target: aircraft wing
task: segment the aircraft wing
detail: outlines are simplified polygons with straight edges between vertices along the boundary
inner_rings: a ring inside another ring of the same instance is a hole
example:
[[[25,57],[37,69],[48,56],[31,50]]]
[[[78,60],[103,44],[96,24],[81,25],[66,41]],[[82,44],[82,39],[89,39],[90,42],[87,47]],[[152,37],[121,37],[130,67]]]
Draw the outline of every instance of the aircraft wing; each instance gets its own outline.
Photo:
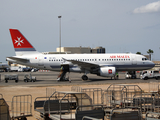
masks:
[[[7,57],[7,59],[9,59],[21,62],[26,62],[24,63],[29,62],[29,60],[24,58],[12,57]]]
[[[68,61],[72,63],[73,64],[77,64],[81,69],[85,69],[91,71],[91,70],[101,67],[97,64],[89,63],[81,61],[71,60],[69,60],[62,58],[66,61]]]

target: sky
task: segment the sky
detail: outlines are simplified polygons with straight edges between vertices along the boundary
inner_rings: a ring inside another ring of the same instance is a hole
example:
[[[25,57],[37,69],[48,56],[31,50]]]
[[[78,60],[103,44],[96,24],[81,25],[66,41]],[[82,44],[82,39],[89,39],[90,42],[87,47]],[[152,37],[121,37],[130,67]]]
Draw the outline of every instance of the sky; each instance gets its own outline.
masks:
[[[81,46],[94,48],[98,46],[102,46],[106,49],[106,53],[124,53],[129,52],[133,53],[140,52],[145,55],[149,49],[153,50],[152,60],[160,60],[160,1],[156,0],[0,0],[0,62],[6,62],[6,57],[14,56],[15,54],[9,31],[10,28],[15,28],[21,31],[21,32],[29,41],[35,48],[38,52],[56,51],[56,48],[59,47],[59,21],[58,16],[62,16],[61,21],[61,47],[77,47]]]

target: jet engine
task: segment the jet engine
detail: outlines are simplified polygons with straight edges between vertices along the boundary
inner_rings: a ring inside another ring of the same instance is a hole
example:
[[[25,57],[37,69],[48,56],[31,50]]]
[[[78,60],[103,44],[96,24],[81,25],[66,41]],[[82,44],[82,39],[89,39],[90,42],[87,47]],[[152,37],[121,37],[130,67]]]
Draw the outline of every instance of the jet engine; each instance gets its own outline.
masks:
[[[115,76],[116,72],[116,68],[114,67],[101,67],[99,70],[98,75],[97,73],[98,76],[109,77]]]

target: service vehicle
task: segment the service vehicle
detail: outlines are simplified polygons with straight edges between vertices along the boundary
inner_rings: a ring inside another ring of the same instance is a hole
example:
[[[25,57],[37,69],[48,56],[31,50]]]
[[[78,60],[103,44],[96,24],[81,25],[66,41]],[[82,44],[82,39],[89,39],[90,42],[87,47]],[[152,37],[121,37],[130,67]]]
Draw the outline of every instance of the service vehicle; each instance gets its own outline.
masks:
[[[140,73],[140,79],[142,79],[146,80],[150,78],[155,78],[156,80],[160,79],[160,72],[158,71],[150,70],[146,70],[148,71],[144,71]]]
[[[30,67],[22,66],[11,66],[9,71],[12,72],[27,72],[31,71],[31,68]]]
[[[125,74],[125,78],[128,79],[136,79],[137,77],[136,72],[134,71],[130,71],[132,72],[126,72]]]
[[[31,70],[31,68],[29,67],[23,67],[22,70],[24,72],[30,72]]]
[[[36,81],[36,77],[31,75],[32,74],[26,74],[24,77],[24,82],[35,82]]]
[[[9,70],[11,72],[18,72],[19,67],[17,66],[11,66]]]
[[[5,82],[8,83],[8,80],[15,80],[16,84],[18,81],[18,74],[14,74],[12,75],[6,74],[5,77]]]

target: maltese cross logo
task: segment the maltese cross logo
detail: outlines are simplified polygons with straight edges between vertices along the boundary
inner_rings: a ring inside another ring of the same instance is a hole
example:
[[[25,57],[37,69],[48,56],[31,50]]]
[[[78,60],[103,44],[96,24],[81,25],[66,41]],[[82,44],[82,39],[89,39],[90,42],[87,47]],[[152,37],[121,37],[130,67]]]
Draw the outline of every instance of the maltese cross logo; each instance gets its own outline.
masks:
[[[21,46],[21,43],[25,44],[23,43],[23,39],[22,41],[20,36],[20,38],[17,37],[18,40],[15,40],[15,44],[18,43],[17,46]]]

